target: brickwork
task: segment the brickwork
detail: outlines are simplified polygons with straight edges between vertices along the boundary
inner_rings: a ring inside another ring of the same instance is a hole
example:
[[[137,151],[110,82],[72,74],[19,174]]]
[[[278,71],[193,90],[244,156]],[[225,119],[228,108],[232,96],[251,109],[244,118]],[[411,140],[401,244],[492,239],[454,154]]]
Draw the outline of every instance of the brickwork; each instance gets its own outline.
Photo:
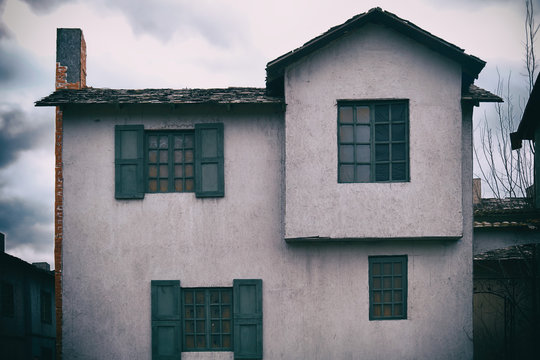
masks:
[[[55,266],[55,289],[56,311],[56,355],[57,360],[62,360],[62,321],[63,317],[62,304],[62,272],[63,268],[62,259],[63,225],[63,130],[63,113],[61,107],[56,106],[55,127],[56,127],[55,134],[55,246],[54,250]],[[67,82],[68,67],[56,62],[55,86],[56,90],[63,89],[80,89],[86,87],[86,44],[81,32],[80,73],[78,77],[79,81],[72,83]]]

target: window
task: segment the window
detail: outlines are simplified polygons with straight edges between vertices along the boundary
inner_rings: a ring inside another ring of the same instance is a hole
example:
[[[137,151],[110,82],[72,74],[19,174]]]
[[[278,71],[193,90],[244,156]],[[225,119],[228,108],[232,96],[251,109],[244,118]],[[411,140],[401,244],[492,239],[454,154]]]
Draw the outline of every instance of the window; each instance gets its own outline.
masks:
[[[147,131],[145,134],[145,160],[147,165],[145,173],[146,181],[145,179],[146,192],[154,193],[159,192],[194,192],[194,131],[161,132]]]
[[[15,312],[14,305],[14,289],[13,284],[2,282],[0,292],[1,290],[1,312],[2,316],[9,317],[13,317]]]
[[[204,289],[182,289],[183,297],[184,320],[183,321],[184,326],[183,349],[187,351],[232,350],[232,288],[208,288]]]
[[[194,130],[166,131],[145,130],[142,125],[116,125],[115,130],[115,198],[120,199],[142,199],[146,193],[191,192],[195,192],[196,197],[220,197],[224,195],[223,123],[211,123],[209,124],[196,124]]]
[[[338,182],[342,183],[375,182],[401,182],[409,180],[408,121],[408,100],[398,101],[344,102],[338,102]]]
[[[407,319],[407,255],[402,256],[375,256],[369,257],[369,278],[370,320],[403,319]]]
[[[234,351],[234,359],[262,359],[262,280],[233,280],[233,288],[181,288],[179,280],[151,281],[152,325],[152,359],[160,359],[179,358],[182,351]]]
[[[41,322],[51,324],[52,322],[52,302],[51,293],[46,291],[41,291],[40,297],[41,309]]]

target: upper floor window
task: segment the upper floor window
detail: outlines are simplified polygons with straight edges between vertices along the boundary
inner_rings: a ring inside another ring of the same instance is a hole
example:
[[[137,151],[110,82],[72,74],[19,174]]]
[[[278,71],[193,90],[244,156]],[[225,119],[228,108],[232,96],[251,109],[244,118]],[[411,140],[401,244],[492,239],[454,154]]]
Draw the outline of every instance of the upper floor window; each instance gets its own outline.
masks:
[[[375,182],[401,182],[409,180],[409,135],[408,100],[397,100],[395,101],[344,102],[338,102],[338,182],[342,183]]]
[[[142,199],[145,193],[194,192],[197,197],[224,197],[224,178],[223,123],[196,124],[194,130],[165,131],[145,130],[143,125],[117,125],[115,129],[115,198],[120,199]]]

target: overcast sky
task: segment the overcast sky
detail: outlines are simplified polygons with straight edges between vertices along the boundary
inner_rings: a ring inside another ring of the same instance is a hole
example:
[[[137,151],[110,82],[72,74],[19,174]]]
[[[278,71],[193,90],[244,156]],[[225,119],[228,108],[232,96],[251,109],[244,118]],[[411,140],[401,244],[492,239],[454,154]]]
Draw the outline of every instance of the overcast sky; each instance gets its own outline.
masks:
[[[122,88],[183,88],[245,86],[265,87],[265,64],[353,16],[377,5],[488,62],[476,83],[481,87],[494,91],[497,83],[496,69],[506,76],[512,71],[512,88],[524,88],[525,80],[523,76],[524,0],[340,0],[324,1],[302,0],[232,0],[228,1],[130,0],[0,0],[0,232],[6,233],[6,252],[30,262],[46,261],[53,265],[54,139],[54,108],[34,108],[32,103],[54,91],[56,28],[63,27],[82,28],[87,44],[87,85],[95,87]],[[481,115],[494,105],[483,105],[475,111]],[[540,15],[540,0],[535,0],[535,5]]]

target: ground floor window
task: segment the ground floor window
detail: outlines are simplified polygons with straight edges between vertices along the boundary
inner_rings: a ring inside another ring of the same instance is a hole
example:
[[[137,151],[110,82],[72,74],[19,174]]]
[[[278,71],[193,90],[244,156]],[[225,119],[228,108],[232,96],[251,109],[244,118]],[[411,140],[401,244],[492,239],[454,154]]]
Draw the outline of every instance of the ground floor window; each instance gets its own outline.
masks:
[[[407,255],[400,256],[369,256],[369,289],[370,311],[369,316],[370,320],[403,319],[407,319]]]

